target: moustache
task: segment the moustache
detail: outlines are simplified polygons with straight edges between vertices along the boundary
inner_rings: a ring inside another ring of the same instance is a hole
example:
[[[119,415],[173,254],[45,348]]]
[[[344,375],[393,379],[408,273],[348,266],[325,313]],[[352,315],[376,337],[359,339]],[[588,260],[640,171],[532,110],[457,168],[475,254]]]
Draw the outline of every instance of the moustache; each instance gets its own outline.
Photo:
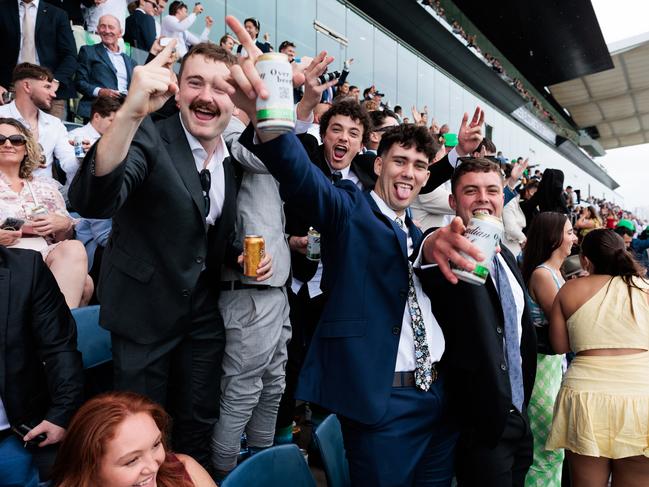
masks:
[[[200,109],[214,113],[218,116],[221,114],[220,109],[215,105],[211,103],[198,101],[193,101],[189,106],[190,110],[196,110]]]

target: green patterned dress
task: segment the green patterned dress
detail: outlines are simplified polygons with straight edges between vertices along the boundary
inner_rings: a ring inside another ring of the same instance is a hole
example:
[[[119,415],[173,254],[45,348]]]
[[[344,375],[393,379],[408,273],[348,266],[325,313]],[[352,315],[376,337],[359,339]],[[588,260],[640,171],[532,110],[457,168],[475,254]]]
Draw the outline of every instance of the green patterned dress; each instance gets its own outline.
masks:
[[[534,440],[533,461],[525,480],[525,487],[560,487],[564,454],[564,450],[552,451],[546,451],[545,446],[551,427],[555,400],[559,391],[562,379],[562,373],[563,355],[553,355],[537,354],[537,369],[535,382],[528,408],[528,415]],[[547,326],[547,320],[541,308],[530,298],[529,305],[533,323],[537,326]],[[551,273],[557,287],[561,287],[562,283],[551,269],[544,265],[539,265]]]

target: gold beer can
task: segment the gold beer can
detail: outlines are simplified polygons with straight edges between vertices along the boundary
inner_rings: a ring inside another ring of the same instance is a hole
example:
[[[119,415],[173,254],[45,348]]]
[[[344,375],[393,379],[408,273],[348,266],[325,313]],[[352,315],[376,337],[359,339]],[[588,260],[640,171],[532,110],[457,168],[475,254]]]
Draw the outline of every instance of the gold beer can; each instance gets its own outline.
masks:
[[[257,269],[261,261],[265,254],[265,242],[263,237],[258,235],[246,235],[244,239],[244,250],[243,254],[244,258],[244,275],[248,277],[257,277]]]

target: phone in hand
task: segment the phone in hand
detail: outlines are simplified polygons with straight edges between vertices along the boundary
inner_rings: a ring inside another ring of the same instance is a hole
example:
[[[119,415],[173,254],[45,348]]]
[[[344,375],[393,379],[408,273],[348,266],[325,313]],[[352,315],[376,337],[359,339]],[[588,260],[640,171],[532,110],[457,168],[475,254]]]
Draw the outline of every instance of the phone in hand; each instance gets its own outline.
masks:
[[[33,428],[33,427],[23,423],[23,424],[12,426],[12,430],[15,434],[19,436],[21,441],[23,441],[24,436],[28,434]],[[42,433],[26,442],[29,446],[37,447],[39,444],[47,439],[46,433]]]
[[[21,228],[25,222],[24,220],[17,218],[9,217],[0,225],[0,229],[13,231],[17,231],[21,229]]]

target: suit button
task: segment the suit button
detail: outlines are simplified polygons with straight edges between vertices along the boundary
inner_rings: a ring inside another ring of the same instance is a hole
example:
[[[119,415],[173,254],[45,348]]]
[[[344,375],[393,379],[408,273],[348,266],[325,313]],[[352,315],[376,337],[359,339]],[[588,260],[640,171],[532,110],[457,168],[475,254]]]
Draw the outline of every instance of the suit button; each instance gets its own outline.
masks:
[[[393,336],[394,335],[399,335],[401,330],[401,327],[397,326],[394,326],[392,329]]]
[[[503,330],[502,327],[498,326],[496,329],[496,330],[498,334],[502,334]]]
[[[500,366],[501,370],[506,371],[507,369],[507,365],[505,363],[501,363]]]
[[[195,262],[198,264],[202,264],[203,262],[203,258],[199,256],[195,258]]]
[[[192,292],[188,289],[183,289],[182,292],[182,296],[185,297],[189,297],[191,293]]]
[[[407,297],[408,293],[409,292],[405,289],[401,289],[399,292],[400,297],[404,298]]]

